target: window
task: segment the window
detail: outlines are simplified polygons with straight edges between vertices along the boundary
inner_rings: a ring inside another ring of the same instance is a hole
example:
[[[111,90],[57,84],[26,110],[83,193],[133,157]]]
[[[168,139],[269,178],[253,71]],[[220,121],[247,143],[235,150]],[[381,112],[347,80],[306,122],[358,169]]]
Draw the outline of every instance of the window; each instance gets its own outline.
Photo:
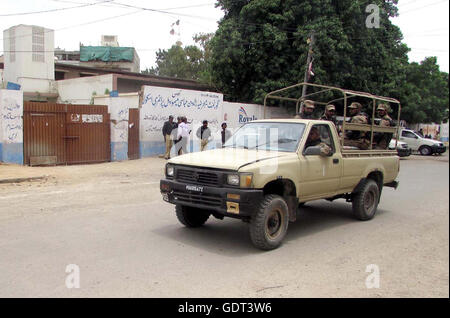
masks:
[[[416,135],[414,133],[407,131],[402,131],[402,137],[409,138],[416,138]]]
[[[334,153],[335,149],[333,139],[330,129],[328,125],[314,125],[311,129],[304,147],[304,152],[308,147],[315,146],[316,146],[322,143],[323,143],[329,146],[332,150]]]
[[[319,130],[320,137],[322,142],[326,144],[333,149],[333,152],[335,150],[332,136],[330,129],[328,125],[316,125],[313,127],[317,127]]]
[[[299,142],[303,134],[305,125],[303,124],[278,122],[250,122],[241,127],[225,144],[224,147],[273,151],[294,152],[297,150]]]
[[[11,28],[9,31],[9,44],[10,58],[10,62],[14,62],[16,61],[16,57],[15,34],[15,29]]]
[[[44,28],[40,27],[32,27],[32,61],[35,62],[45,62],[45,46],[44,39],[45,37]]]

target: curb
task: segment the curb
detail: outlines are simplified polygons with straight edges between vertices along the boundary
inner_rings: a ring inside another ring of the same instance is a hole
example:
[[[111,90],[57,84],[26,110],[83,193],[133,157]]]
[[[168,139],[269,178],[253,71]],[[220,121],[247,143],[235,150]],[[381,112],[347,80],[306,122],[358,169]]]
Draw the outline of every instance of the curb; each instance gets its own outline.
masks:
[[[45,176],[32,177],[16,178],[4,179],[0,179],[0,184],[16,183],[20,183],[24,182],[41,180],[45,179],[49,177],[48,175],[43,175]]]

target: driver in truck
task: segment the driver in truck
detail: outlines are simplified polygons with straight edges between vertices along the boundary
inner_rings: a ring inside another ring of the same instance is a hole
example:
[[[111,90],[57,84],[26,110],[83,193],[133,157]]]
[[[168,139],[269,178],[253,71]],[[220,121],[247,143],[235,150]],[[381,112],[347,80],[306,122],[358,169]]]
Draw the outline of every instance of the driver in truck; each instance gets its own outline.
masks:
[[[332,150],[327,144],[323,143],[320,137],[319,129],[315,126],[313,126],[309,134],[305,145],[305,149],[312,146],[319,146],[321,151],[320,150],[320,155],[325,157],[331,155],[329,154],[333,151]]]

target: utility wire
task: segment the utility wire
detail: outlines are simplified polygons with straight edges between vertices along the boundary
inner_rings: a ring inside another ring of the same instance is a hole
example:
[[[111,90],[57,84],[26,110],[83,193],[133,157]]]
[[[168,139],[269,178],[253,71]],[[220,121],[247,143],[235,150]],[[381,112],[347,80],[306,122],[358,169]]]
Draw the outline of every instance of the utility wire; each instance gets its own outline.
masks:
[[[112,0],[105,0],[105,1],[93,3],[90,3],[76,6],[61,8],[52,9],[39,11],[25,12],[18,13],[0,14],[0,17],[19,16],[35,14],[47,13],[52,12],[61,11],[79,8],[93,6],[105,3],[110,3],[114,1]]]
[[[409,10],[408,10],[404,12],[399,12],[399,16],[401,17],[401,16],[406,14],[412,12],[419,10],[421,10],[425,8],[440,4],[446,2],[450,1],[448,0],[443,0],[445,1],[440,1],[426,5],[422,6]]]

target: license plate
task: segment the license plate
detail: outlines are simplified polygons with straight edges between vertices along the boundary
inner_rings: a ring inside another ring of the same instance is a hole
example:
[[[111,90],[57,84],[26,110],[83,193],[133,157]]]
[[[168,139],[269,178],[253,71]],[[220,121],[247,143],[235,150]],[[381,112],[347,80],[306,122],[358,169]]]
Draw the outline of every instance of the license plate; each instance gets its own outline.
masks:
[[[187,190],[185,191],[201,192],[203,192],[203,186],[190,185],[186,185],[185,189]]]

